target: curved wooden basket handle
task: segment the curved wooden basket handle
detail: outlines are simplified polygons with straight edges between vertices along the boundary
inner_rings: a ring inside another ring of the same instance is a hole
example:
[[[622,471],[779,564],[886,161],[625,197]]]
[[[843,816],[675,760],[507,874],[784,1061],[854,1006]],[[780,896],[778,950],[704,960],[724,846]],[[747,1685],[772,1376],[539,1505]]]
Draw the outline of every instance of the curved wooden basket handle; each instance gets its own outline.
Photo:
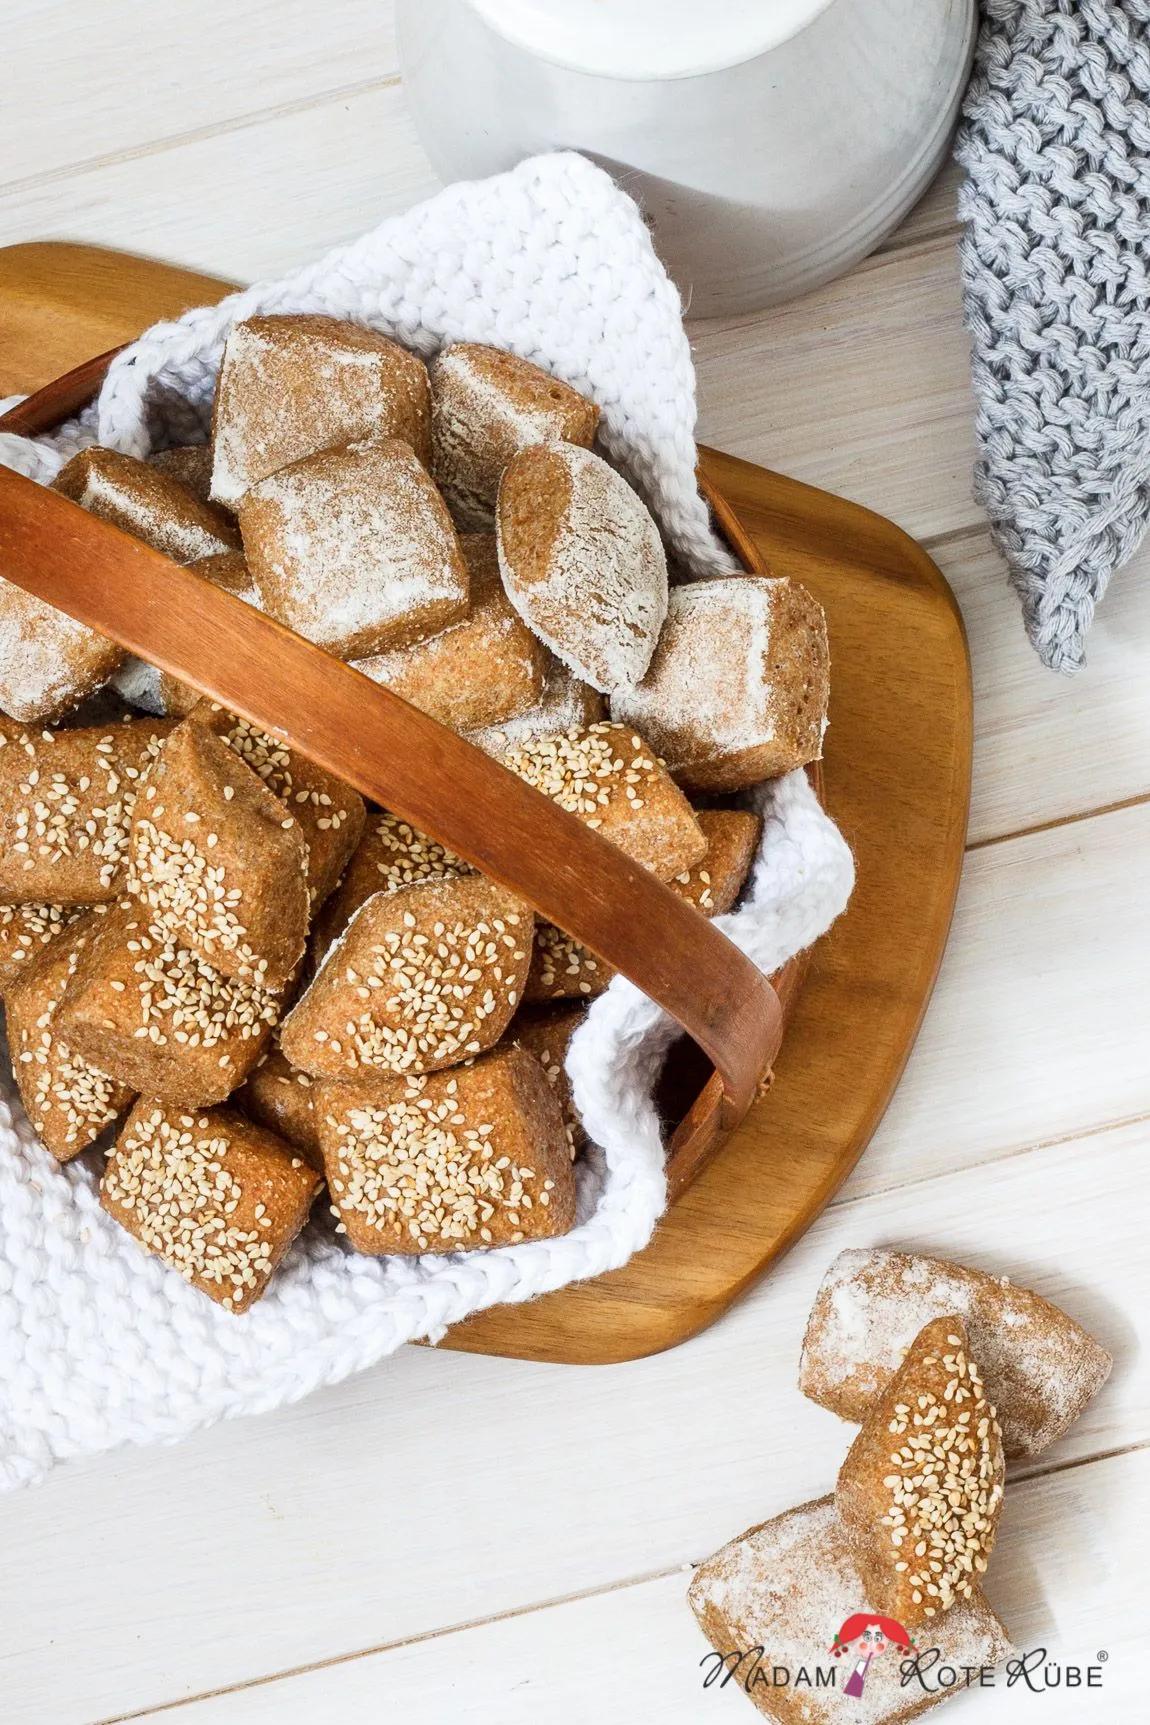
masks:
[[[315,761],[474,864],[620,971],[671,1014],[712,1060],[723,1086],[722,1125],[729,1128],[742,1118],[782,1042],[781,1004],[771,984],[728,939],[643,867],[467,741],[282,625],[51,490],[0,467],[0,575],[196,688],[261,728],[275,731]],[[29,430],[32,416],[18,408],[0,422],[0,429]],[[36,403],[48,424],[53,423],[47,390]],[[94,362],[84,369],[89,391],[98,378]]]

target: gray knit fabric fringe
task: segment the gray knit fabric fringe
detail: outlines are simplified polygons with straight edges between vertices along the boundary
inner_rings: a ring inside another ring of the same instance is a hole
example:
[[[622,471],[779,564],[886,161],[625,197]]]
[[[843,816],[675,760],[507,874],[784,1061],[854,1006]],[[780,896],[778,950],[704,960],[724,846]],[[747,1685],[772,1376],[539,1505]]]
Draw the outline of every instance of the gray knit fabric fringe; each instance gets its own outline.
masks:
[[[1071,674],[1084,664],[1084,638],[1112,573],[1134,553],[1150,517],[1150,0],[983,0],[982,27],[957,152],[966,174],[960,197],[965,308],[972,339],[979,450],[974,484],[1021,597],[1028,634],[1045,664]]]

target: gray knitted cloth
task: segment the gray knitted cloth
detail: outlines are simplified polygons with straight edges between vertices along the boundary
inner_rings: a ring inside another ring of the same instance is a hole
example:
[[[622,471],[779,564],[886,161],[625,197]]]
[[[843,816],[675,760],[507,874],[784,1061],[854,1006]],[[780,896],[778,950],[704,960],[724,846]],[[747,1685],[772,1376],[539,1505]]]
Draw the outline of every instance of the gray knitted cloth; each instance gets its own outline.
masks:
[[[983,0],[983,23],[956,153],[967,173],[960,197],[965,308],[972,339],[979,453],[974,484],[1021,597],[1028,633],[1042,660],[1057,671],[1074,672],[1084,664],[1084,638],[1112,573],[1132,555],[1150,522],[1150,0]]]

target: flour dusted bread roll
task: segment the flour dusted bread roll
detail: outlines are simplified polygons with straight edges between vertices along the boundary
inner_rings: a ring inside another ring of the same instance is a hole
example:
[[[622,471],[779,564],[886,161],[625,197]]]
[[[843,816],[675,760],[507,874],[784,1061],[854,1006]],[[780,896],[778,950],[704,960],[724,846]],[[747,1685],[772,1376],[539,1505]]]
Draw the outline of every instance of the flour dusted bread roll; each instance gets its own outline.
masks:
[[[74,456],[61,470],[52,486],[93,514],[135,536],[181,565],[238,548],[238,531],[230,517],[202,500],[168,471],[106,448],[93,446]]]
[[[22,724],[46,724],[57,720],[101,687],[126,659],[122,647],[13,584],[0,578],[0,713]]]
[[[463,535],[459,543],[469,572],[470,606],[466,615],[440,632],[414,644],[357,663],[356,668],[448,727],[463,732],[508,721],[535,708],[542,695],[549,654],[520,618],[506,596],[499,570],[494,536],[482,534]]]
[[[902,1725],[955,1692],[940,1685],[927,1692],[916,1681],[905,1687],[899,1681],[900,1647],[887,1640],[878,1657],[863,1666],[864,1655],[880,1644],[862,1641],[868,1625],[876,1625],[878,1607],[868,1608],[865,1583],[830,1497],[799,1506],[745,1532],[699,1566],[689,1587],[689,1602],[706,1637],[728,1668],[743,1654],[734,1678],[773,1725]],[[942,1664],[960,1672],[996,1666],[1013,1651],[1003,1625],[977,1590],[930,1627],[930,1646],[938,1648]],[[834,1684],[794,1683],[795,1672],[831,1667]],[[776,1685],[769,1678],[774,1666],[787,1668],[793,1681]],[[753,1666],[758,1648],[763,1681],[755,1682]]]
[[[148,457],[148,464],[184,485],[203,503],[210,502],[212,451],[210,444],[177,446],[154,452]]]
[[[432,471],[459,526],[470,529],[486,529],[492,526],[499,482],[504,469],[521,447],[554,440],[589,447],[594,439],[600,410],[573,389],[523,359],[489,346],[461,343],[446,347],[430,365],[432,396]]]
[[[429,457],[430,396],[426,369],[419,358],[378,333],[346,321],[308,314],[259,316],[234,325],[226,342],[214,406],[212,496],[233,507],[252,486],[274,472],[320,450],[374,436],[397,437],[408,443],[424,463]]]
[[[840,1470],[835,1493],[836,1509],[854,1549],[868,1604],[913,1629],[948,1612],[958,1599],[971,1599],[994,1546],[1003,1498],[1005,1466],[999,1422],[987,1396],[963,1321],[953,1314],[930,1321],[913,1341],[899,1369],[872,1406]]]
[[[408,444],[394,438],[376,438],[323,450],[275,472],[249,489],[238,506],[246,558],[265,611],[343,659],[363,658],[432,635],[466,615],[469,595],[467,570],[445,504]]]
[[[829,684],[829,659],[823,610],[806,590],[790,580],[743,576],[678,586],[670,594],[666,622],[647,675],[637,687],[617,690],[611,700],[612,717],[637,727],[661,755],[677,781],[695,791],[727,793],[776,776],[820,758]]]
[[[588,450],[566,444],[538,445],[523,449],[508,465],[500,483],[497,515],[500,564],[508,594],[527,624],[577,676],[605,694],[630,687],[644,677],[668,609],[667,564],[657,527],[641,499],[607,463]]]
[[[475,1250],[552,1237],[569,1231],[575,1220],[575,1188],[561,1106],[539,1063],[521,1047],[505,1046],[473,1061],[430,1076],[322,1083],[317,1089],[316,1106],[327,1178],[339,1224],[353,1248],[366,1253],[412,1253]]]
[[[232,517],[212,506],[163,461],[143,462],[97,445],[81,452],[63,467],[53,486],[92,513],[136,537],[182,565],[232,553],[239,545],[238,529]],[[125,699],[154,711],[162,708],[159,673],[141,661],[127,657],[119,647],[35,601],[27,601],[13,665],[20,673],[18,716],[28,720],[58,717],[111,677]],[[0,662],[9,656],[3,652],[3,604],[0,598]],[[0,705],[4,700],[4,672],[0,670]]]
[[[1113,1364],[1109,1353],[1059,1307],[1008,1279],[941,1260],[883,1248],[843,1251],[833,1262],[815,1298],[803,1344],[800,1378],[802,1392],[845,1419],[859,1423],[897,1370],[915,1335],[932,1319],[954,1313],[962,1317],[1002,1428],[1005,1453],[1012,1457],[1036,1456],[1061,1437],[1105,1383]]]

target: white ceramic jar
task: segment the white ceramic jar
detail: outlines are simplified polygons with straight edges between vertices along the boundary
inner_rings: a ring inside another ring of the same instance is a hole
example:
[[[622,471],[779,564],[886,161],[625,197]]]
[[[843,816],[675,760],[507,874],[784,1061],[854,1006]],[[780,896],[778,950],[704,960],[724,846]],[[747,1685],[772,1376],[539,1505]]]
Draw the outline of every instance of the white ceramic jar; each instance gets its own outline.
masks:
[[[897,225],[926,187],[945,156],[970,65],[977,0],[634,0],[398,0],[398,30],[404,82],[418,131],[435,169],[445,180],[494,173],[539,150],[571,147],[589,153],[637,195],[652,223],[656,244],[696,315],[734,314],[793,296],[851,267]]]

